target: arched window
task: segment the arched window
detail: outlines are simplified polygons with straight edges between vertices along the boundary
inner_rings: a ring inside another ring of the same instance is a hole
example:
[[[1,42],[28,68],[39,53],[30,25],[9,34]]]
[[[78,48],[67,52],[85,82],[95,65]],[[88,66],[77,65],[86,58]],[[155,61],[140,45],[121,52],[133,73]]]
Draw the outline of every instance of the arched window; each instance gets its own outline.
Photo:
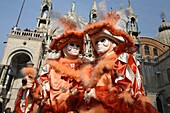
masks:
[[[153,50],[154,56],[158,56],[158,52],[157,48],[153,48]]]
[[[144,46],[145,54],[146,55],[150,55],[150,53],[149,46],[147,45]]]

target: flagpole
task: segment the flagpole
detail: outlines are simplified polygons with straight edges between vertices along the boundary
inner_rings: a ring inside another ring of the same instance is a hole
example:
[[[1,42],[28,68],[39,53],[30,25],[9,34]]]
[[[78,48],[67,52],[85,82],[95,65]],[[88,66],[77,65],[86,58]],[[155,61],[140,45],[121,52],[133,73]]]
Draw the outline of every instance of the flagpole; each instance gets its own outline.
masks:
[[[20,11],[17,21],[15,26],[17,29],[18,25],[21,15],[25,2],[25,0],[23,0],[23,1]]]

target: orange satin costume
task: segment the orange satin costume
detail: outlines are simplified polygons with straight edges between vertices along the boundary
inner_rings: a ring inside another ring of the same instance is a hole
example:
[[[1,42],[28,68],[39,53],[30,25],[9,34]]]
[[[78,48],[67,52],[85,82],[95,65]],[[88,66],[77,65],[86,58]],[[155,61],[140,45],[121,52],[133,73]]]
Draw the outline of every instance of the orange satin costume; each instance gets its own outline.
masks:
[[[71,60],[63,58],[60,58],[56,60],[48,60],[46,66],[45,64],[46,71],[45,69],[42,75],[41,75],[39,79],[41,83],[48,81],[50,86],[50,90],[48,92],[46,89],[48,95],[45,97],[49,99],[49,103],[46,105],[49,106],[51,110],[52,108],[54,113],[67,113],[69,110],[66,104],[66,100],[70,94],[70,89],[74,88],[79,86],[79,77],[80,73],[79,72],[80,66],[82,63],[80,59],[75,60]]]

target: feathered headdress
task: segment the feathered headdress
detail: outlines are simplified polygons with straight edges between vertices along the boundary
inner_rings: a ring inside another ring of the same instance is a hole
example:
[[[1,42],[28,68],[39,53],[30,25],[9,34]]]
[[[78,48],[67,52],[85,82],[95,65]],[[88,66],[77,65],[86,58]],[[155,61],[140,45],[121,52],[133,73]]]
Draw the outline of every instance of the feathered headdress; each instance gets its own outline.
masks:
[[[53,51],[54,49],[58,50],[61,50],[64,46],[70,42],[75,42],[80,44],[82,48],[83,43],[84,31],[83,33],[84,27],[84,26],[80,24],[80,21],[76,13],[74,12],[68,12],[70,13],[66,16],[61,16],[59,13],[53,12],[51,14],[50,26],[49,24],[50,33],[54,33],[54,35],[57,35],[53,40],[50,45],[50,47]]]
[[[99,4],[99,8],[101,12],[98,12],[98,14],[101,14],[95,23],[91,23],[86,27],[85,32],[86,33],[89,35],[92,41],[92,42],[94,46],[94,41],[97,39],[95,38],[104,37],[102,36],[107,37],[115,42],[117,45],[114,49],[115,51],[120,52],[125,52],[132,53],[136,51],[137,49],[134,45],[133,41],[131,37],[128,33],[125,32],[126,28],[126,24],[128,20],[129,10],[127,9],[124,10],[122,9],[118,11],[117,12],[112,10],[113,11],[107,12],[105,11],[107,10],[102,9],[103,7],[103,2]]]

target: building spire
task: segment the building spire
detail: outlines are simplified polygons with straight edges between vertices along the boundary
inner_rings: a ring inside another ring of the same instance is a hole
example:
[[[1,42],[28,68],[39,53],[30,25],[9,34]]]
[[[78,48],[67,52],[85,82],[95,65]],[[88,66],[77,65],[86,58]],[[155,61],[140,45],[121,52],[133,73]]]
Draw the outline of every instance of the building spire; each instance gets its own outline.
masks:
[[[93,3],[92,8],[90,12],[89,18],[89,22],[91,22],[91,23],[96,21],[97,17],[97,7],[96,0],[94,0]]]
[[[120,10],[124,9],[123,8],[123,4],[120,4],[119,9]]]
[[[138,21],[136,16],[132,8],[130,0],[128,0],[128,8],[127,8],[129,15],[128,13],[128,18],[127,29],[128,33],[133,37],[134,41],[134,43],[139,34],[138,27]]]
[[[131,6],[130,0],[128,0],[128,7],[132,7]]]
[[[93,3],[92,10],[96,10],[97,12],[97,7],[96,0],[94,0]]]
[[[166,16],[164,12],[161,12],[160,16],[162,20],[162,22],[165,22],[165,18]]]
[[[72,2],[72,5],[71,12],[74,12],[75,8],[75,2]]]
[[[130,0],[128,0],[128,7],[131,14],[135,15],[133,10],[131,4]]]

